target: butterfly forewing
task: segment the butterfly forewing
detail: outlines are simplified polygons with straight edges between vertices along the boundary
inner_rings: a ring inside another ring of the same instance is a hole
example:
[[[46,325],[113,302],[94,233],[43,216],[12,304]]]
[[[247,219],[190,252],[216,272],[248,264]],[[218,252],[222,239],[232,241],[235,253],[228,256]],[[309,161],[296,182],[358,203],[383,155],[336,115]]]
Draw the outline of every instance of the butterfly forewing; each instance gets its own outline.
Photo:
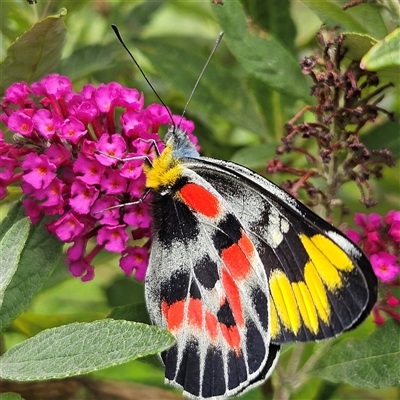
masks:
[[[292,197],[266,179],[242,166],[229,162],[202,157],[197,159],[185,159],[185,165],[201,176],[215,188],[231,207],[233,213],[242,223],[256,249],[265,269],[270,293],[271,321],[271,336],[274,343],[317,340],[333,337],[344,331],[354,328],[366,318],[376,301],[377,282],[369,262],[361,250],[339,231],[313,213]]]
[[[279,346],[270,346],[270,330],[269,293],[266,273],[256,249],[247,232],[228,204],[211,185],[194,172],[184,168],[180,177],[166,193],[154,192],[152,196],[153,222],[153,243],[146,280],[146,301],[151,318],[157,325],[170,331],[176,338],[176,345],[162,354],[166,370],[166,379],[171,383],[183,388],[186,394],[198,398],[222,398],[236,394],[266,378],[278,355]]]

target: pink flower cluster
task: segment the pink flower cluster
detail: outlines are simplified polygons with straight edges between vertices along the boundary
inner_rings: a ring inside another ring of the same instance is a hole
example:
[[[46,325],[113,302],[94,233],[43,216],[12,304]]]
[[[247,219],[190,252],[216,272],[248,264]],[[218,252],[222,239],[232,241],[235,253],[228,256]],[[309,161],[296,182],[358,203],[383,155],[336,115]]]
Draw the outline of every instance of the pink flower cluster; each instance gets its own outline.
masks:
[[[346,233],[352,240],[360,245],[370,259],[372,266],[377,277],[382,282],[383,290],[383,299],[380,299],[373,312],[375,323],[381,324],[385,321],[380,312],[383,312],[389,316],[400,322],[400,312],[396,311],[400,304],[400,300],[393,295],[391,287],[400,286],[400,267],[399,263],[400,247],[400,211],[391,210],[383,217],[375,213],[368,214],[355,214],[355,223],[361,228],[361,232],[354,230],[348,230]]]
[[[26,196],[22,202],[32,223],[37,223],[43,215],[59,216],[46,226],[49,231],[63,241],[72,244],[67,251],[67,263],[72,274],[84,281],[91,280],[94,275],[93,259],[101,249],[121,253],[120,266],[128,276],[135,270],[135,277],[140,280],[144,279],[147,266],[151,238],[148,196],[144,202],[124,207],[109,209],[111,207],[141,199],[145,183],[145,176],[142,169],[143,157],[147,156],[151,159],[154,154],[154,141],[161,151],[163,147],[158,134],[159,126],[172,123],[168,109],[155,103],[145,108],[143,94],[114,82],[96,86],[86,85],[79,93],[73,92],[71,82],[67,77],[53,74],[29,86],[24,82],[14,84],[8,89],[1,105],[2,112],[0,119],[14,135],[12,143],[6,142],[4,133],[0,129],[0,200],[7,195],[9,186],[18,184]],[[198,141],[191,134],[194,128],[194,123],[173,115],[173,120],[188,132],[193,142]],[[97,239],[94,247],[88,252],[87,245],[91,238]],[[135,246],[135,241],[140,239],[143,246]],[[130,158],[130,162],[116,160]],[[120,115],[118,122],[115,115]]]

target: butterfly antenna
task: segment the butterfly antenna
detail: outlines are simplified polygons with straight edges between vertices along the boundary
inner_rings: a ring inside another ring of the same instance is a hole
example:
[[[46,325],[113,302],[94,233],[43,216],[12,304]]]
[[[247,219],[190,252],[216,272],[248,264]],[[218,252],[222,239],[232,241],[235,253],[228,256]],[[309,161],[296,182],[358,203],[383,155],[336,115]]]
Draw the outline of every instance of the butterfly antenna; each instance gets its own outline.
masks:
[[[185,114],[187,108],[190,102],[199,83],[212,57],[219,45],[221,41],[224,34],[224,32],[220,32],[218,36],[214,46],[202,70],[200,73],[198,78],[185,105],[182,113],[180,121],[178,126],[180,126],[182,120]]]
[[[149,86],[152,90],[161,103],[165,108],[171,120],[172,125],[175,126],[172,115],[168,107],[167,106],[158,94],[157,92],[147,77],[137,61],[128,48],[125,44],[122,38],[116,25],[115,24],[111,24],[111,26],[118,39],[124,48],[128,53],[135,64],[146,81]]]

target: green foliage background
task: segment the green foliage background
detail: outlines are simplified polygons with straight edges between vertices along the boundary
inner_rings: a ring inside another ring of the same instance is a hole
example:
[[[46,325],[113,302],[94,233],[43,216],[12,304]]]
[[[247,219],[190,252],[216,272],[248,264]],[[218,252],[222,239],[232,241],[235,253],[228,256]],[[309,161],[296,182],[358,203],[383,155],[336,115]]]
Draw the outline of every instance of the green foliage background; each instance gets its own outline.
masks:
[[[398,24],[400,15],[386,11],[373,4],[364,4],[343,12],[343,0],[311,1],[307,0],[245,1],[225,0],[223,7],[208,0],[196,1],[40,1],[35,6],[23,1],[0,1],[1,45],[0,85],[1,95],[12,82],[25,80],[28,84],[52,72],[68,75],[77,91],[86,83],[99,84],[113,81],[144,91],[146,104],[158,101],[114,35],[109,24],[115,24],[164,102],[176,113],[180,114],[219,32],[224,29],[225,36],[210,64],[187,111],[187,118],[194,120],[203,155],[232,160],[261,172],[265,172],[265,162],[273,157],[284,132],[283,125],[304,106],[314,101],[309,94],[310,80],[302,75],[298,62],[316,47],[315,34],[324,22],[328,28],[339,25],[342,32],[349,32],[349,54],[360,59],[372,46],[392,31],[392,43],[399,44]],[[59,250],[47,255],[43,265],[33,260],[44,259],[40,252],[57,246],[48,243],[31,231],[26,241],[31,244],[33,235],[38,242],[32,245],[37,254],[21,260],[30,266],[18,271],[20,284],[14,282],[13,289],[5,292],[0,318],[4,330],[2,352],[47,329],[75,322],[88,322],[105,318],[113,307],[111,317],[145,322],[142,285],[123,276],[113,255],[103,252],[96,259],[96,278],[91,282],[84,283],[69,276]],[[293,386],[292,399],[398,399],[399,367],[399,327],[389,323],[379,334],[370,320],[357,329],[331,342],[284,349],[278,370],[272,379],[273,384]],[[93,372],[92,377],[138,382],[163,387],[163,371],[151,358],[149,363],[134,361]],[[399,114],[399,52],[382,46],[364,60],[379,72],[382,82],[392,80],[396,86],[387,91],[384,107]],[[390,148],[398,161],[400,155],[399,125],[383,116],[365,130],[361,139],[372,149]],[[399,207],[399,168],[383,170],[383,179],[372,182],[378,204],[372,211],[383,213]],[[347,184],[339,194],[351,211],[347,222],[351,224],[353,212],[366,212],[355,185]],[[272,389],[266,386],[242,397],[248,399],[272,398]],[[21,209],[14,209],[0,232],[2,238],[14,222],[22,219]],[[354,340],[368,340],[374,351],[366,353],[367,341],[359,351]],[[294,166],[304,167],[306,161],[298,156],[289,156]],[[295,359],[308,373],[299,374],[291,366]],[[152,352],[143,350],[126,357],[124,362]],[[136,326],[124,326],[127,335],[137,335]],[[10,206],[3,200],[0,211],[4,217]],[[0,360],[0,372],[4,375],[7,358]],[[278,184],[289,176],[279,175],[271,178]],[[350,349],[355,349],[354,361],[345,359]],[[313,365],[305,363],[311,354],[316,354]],[[7,200],[17,199],[19,195],[15,190]],[[95,347],[87,349],[87,357],[96,352]],[[358,367],[354,381],[348,375]],[[371,377],[369,382],[360,380],[363,374]],[[39,343],[49,339],[35,336]],[[164,337],[160,343],[166,344],[170,338]],[[132,303],[138,304],[133,308],[123,308]],[[381,385],[383,375],[388,379]],[[371,371],[379,372],[372,378]],[[250,15],[254,23],[248,24]]]

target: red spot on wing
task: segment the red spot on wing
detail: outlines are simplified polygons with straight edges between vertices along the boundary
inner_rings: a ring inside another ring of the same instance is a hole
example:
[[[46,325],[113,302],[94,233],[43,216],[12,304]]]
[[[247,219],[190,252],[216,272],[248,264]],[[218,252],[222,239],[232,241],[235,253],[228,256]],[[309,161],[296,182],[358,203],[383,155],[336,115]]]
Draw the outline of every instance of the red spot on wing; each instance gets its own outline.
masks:
[[[239,290],[235,282],[226,269],[222,269],[222,275],[221,273],[222,282],[226,295],[234,317],[235,321],[238,326],[243,326],[244,324],[243,310],[242,309]]]
[[[212,340],[216,341],[218,334],[218,321],[215,315],[209,311],[206,311],[205,318],[207,332],[208,332]]]
[[[237,326],[234,326],[228,327],[224,324],[221,324],[221,330],[224,337],[229,346],[238,354],[240,353],[240,344],[241,340],[239,332]]]
[[[234,244],[227,248],[222,251],[221,255],[224,263],[232,275],[234,279],[239,280],[245,279],[251,271],[251,260],[254,254],[254,248],[253,244],[246,234],[243,233],[237,244]]]
[[[246,256],[250,259],[252,259],[255,251],[253,243],[247,235],[243,232],[242,231],[242,235],[238,243],[240,247]]]
[[[202,303],[200,299],[195,299],[191,298],[189,301],[188,312],[188,317],[189,323],[200,329],[202,328]]]
[[[194,183],[188,183],[179,190],[179,194],[181,198],[184,203],[195,211],[204,215],[210,218],[214,218],[218,216],[220,204],[217,198],[206,189],[203,187]]]
[[[168,327],[168,331],[171,332],[180,328],[183,322],[184,310],[184,306],[185,304],[183,300],[174,302],[169,306],[166,301],[162,301],[162,311],[167,322]]]

